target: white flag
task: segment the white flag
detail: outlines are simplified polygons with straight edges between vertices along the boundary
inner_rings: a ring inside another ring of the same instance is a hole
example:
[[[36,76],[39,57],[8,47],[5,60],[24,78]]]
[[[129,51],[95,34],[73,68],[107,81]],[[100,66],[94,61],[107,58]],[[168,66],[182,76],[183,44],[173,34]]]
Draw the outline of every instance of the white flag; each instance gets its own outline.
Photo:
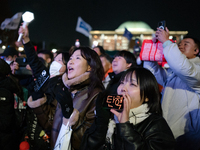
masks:
[[[80,17],[78,17],[77,26],[76,27],[76,31],[81,33],[88,37],[90,36],[90,31],[92,30],[91,26],[87,23]]]
[[[3,21],[1,25],[1,29],[4,30],[6,27],[6,29],[15,30],[17,29],[21,19],[22,13],[23,12],[18,12],[20,13],[16,13],[12,18],[7,18]]]

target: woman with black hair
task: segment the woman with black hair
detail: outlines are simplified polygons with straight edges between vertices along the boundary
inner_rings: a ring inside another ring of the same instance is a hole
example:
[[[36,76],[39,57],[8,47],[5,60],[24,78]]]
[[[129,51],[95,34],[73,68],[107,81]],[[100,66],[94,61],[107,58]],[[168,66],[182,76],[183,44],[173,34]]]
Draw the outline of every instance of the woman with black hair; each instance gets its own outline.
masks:
[[[29,32],[27,26],[25,29],[21,26],[18,33],[23,33],[23,42],[25,51],[27,58],[28,63],[33,73],[34,80],[28,87],[29,92],[30,96],[28,99],[27,103],[29,107],[27,107],[27,130],[25,134],[29,137],[28,141],[31,146],[35,149],[41,150],[50,149],[50,144],[49,137],[50,137],[55,113],[57,105],[57,101],[55,98],[57,85],[63,85],[62,80],[62,76],[66,70],[66,65],[69,59],[69,52],[58,52],[54,59],[49,68],[45,64],[43,59],[38,57],[33,46],[30,41],[29,36]],[[48,137],[48,139],[44,138]]]
[[[87,47],[79,47],[73,51],[67,64],[67,72],[63,76],[63,82],[65,86],[63,89],[62,85],[57,92],[56,98],[59,103],[58,108],[54,117],[53,132],[52,136],[54,143],[57,138],[62,123],[66,125],[69,121],[69,124],[72,128],[72,136],[71,143],[72,149],[76,150],[80,148],[80,143],[83,135],[86,129],[90,127],[93,122],[95,118],[95,101],[97,96],[104,88],[102,81],[104,74],[103,68],[99,56],[94,51]],[[75,114],[70,118],[72,113]],[[53,146],[57,147],[58,145]]]
[[[162,112],[160,102],[160,96],[157,82],[154,76],[151,72],[146,69],[142,68],[132,68],[127,70],[125,74],[122,76],[120,84],[117,90],[118,95],[122,95],[124,98],[124,104],[123,111],[119,112],[113,109],[110,110],[110,112],[102,108],[102,103],[105,98],[101,96],[97,99],[96,110],[97,116],[95,122],[90,129],[87,130],[84,135],[81,146],[81,150],[105,149],[124,150],[163,150],[167,149],[170,150],[174,149],[175,144],[175,140],[171,130],[165,120],[162,116]],[[109,116],[111,111],[114,115],[114,120],[109,122],[109,118],[104,116]]]
[[[36,92],[32,92],[31,96],[28,99],[28,106],[34,110],[32,111],[36,114],[38,121],[43,128],[44,129],[50,131],[51,131],[52,126],[53,122],[53,119],[57,105],[57,102],[55,98],[56,94],[55,90],[58,84],[63,84],[62,81],[62,76],[65,72],[67,67],[66,66],[67,63],[69,59],[69,53],[67,52],[60,52],[54,57],[54,61],[51,63],[49,71],[50,76],[40,91]]]

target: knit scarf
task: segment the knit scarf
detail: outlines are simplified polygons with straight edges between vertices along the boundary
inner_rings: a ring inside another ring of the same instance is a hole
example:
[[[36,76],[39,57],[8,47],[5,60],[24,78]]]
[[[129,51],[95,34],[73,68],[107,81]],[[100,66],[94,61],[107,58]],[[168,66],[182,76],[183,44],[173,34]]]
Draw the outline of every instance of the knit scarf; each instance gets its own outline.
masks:
[[[85,72],[85,73],[79,76],[69,80],[66,73],[64,75],[63,73],[62,80],[64,84],[69,90],[70,92],[75,90],[79,90],[90,84],[90,80],[89,78],[90,72]]]
[[[147,113],[149,109],[147,104],[145,104],[147,103],[143,104],[136,108],[130,109],[129,115],[129,119],[130,123],[134,124],[135,125],[141,122],[145,119],[151,114]],[[114,116],[115,122],[118,123],[119,123],[119,122],[116,116]]]
[[[148,104],[144,103],[146,104],[143,104],[140,106],[136,108],[130,109],[129,114],[129,119],[130,123],[134,124],[135,125],[141,122],[146,119],[146,118],[150,116],[150,113],[146,113],[149,111]],[[118,119],[114,114],[114,120],[110,120],[108,127],[107,136],[108,137],[110,138],[108,139],[112,139],[112,136],[114,132],[114,128],[116,127],[116,123],[119,123]],[[111,141],[112,143],[112,140]]]

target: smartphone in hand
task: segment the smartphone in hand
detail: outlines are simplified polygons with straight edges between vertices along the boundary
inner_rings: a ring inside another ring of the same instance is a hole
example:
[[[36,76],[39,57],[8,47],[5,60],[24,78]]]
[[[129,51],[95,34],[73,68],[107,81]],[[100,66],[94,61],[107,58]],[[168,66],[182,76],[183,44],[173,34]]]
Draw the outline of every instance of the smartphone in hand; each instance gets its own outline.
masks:
[[[157,28],[159,28],[165,30],[167,29],[165,29],[166,27],[166,21],[164,19],[163,21],[159,21],[158,24]],[[156,42],[155,40],[156,44],[158,42],[157,35],[156,37]]]
[[[159,22],[158,23],[158,28],[160,28],[164,30],[165,30],[166,26],[166,21],[164,20]]]
[[[104,109],[114,109],[121,112],[123,109],[123,105],[124,97],[121,95],[108,95],[105,100],[103,106]]]

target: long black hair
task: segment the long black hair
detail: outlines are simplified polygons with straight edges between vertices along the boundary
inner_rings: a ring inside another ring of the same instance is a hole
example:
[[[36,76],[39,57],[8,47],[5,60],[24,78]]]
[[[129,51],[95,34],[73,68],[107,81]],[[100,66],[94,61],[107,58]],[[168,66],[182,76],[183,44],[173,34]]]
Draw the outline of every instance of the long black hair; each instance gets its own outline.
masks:
[[[96,52],[88,47],[80,47],[75,49],[70,53],[70,57],[76,50],[80,50],[81,52],[81,56],[86,60],[88,64],[91,68],[90,74],[89,78],[90,78],[89,90],[89,94],[95,87],[98,87],[102,89],[104,89],[104,87],[102,83],[102,81],[104,77],[104,71],[100,58]]]
[[[158,84],[153,74],[148,70],[144,68],[139,68],[140,67],[136,68],[131,68],[126,71],[121,78],[121,81],[126,80],[127,80],[131,81],[133,73],[135,73],[137,81],[137,83],[140,87],[140,94],[141,100],[146,100],[144,99],[148,98],[148,100],[147,102],[145,101],[142,103],[147,103],[149,109],[148,113],[157,113],[162,115],[162,112],[160,100],[160,95],[159,91]]]

